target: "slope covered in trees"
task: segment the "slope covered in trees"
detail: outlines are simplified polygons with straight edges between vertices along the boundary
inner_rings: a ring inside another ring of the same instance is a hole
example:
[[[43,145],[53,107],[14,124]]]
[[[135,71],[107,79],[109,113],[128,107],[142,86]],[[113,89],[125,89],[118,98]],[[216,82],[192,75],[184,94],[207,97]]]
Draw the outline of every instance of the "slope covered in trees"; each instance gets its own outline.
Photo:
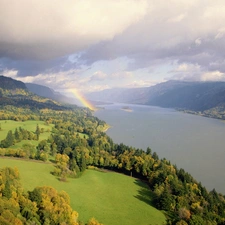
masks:
[[[0,109],[0,118],[4,120],[6,119],[27,120],[40,120],[54,125],[51,134],[46,140],[39,143],[36,149],[36,159],[44,160],[40,156],[44,154],[51,157],[55,157],[55,169],[53,172],[61,181],[66,181],[67,177],[80,177],[88,166],[93,166],[107,169],[119,172],[142,179],[148,184],[154,196],[154,203],[157,208],[165,211],[168,219],[168,224],[225,224],[225,203],[224,196],[213,190],[209,192],[189,174],[182,169],[178,168],[165,159],[159,159],[156,153],[152,153],[150,147],[145,151],[120,144],[116,144],[103,132],[105,123],[92,116],[91,111],[83,108],[51,108],[31,107],[25,105],[19,108],[15,106],[3,105]],[[12,192],[7,190],[11,189],[10,182],[8,184],[4,183],[3,187],[10,187],[5,190],[5,197],[11,196]],[[16,137],[16,131],[10,131],[7,142],[14,143],[10,140]],[[4,142],[0,154],[4,156],[7,149]],[[18,157],[27,157],[30,152],[26,150],[25,154],[12,155]],[[41,211],[40,217],[45,218],[45,214]],[[32,201],[35,199],[31,196],[28,200]],[[145,198],[141,200],[148,202]],[[39,134],[36,129],[36,136]],[[4,208],[1,214],[5,213]]]
[[[221,119],[225,119],[225,82],[195,82],[173,81],[169,81],[167,82],[161,83],[151,87],[142,88],[120,89],[116,89],[106,90],[99,92],[89,94],[88,96],[90,99],[102,101],[130,103],[151,105],[163,107],[174,108],[182,110],[186,110],[187,112],[196,113],[207,116]]]
[[[46,108],[58,110],[74,108],[75,106],[70,105],[66,105],[58,102],[51,99],[42,97],[35,94],[29,91],[24,83],[13,79],[8,77],[0,76],[0,106],[13,106],[34,109],[42,109]]]
[[[61,94],[62,93],[57,92],[50,88],[45,86],[32,83],[27,83],[25,84],[29,91],[39,96],[40,96],[54,100],[60,102],[72,104],[78,104],[78,103],[74,98],[70,98]]]
[[[20,184],[19,179],[19,173],[17,169],[7,168],[0,169],[0,224],[8,225],[15,224],[19,225],[26,224],[63,224],[78,225],[78,213],[72,210],[69,204],[69,196],[64,192],[58,193],[54,188],[50,187],[37,187],[32,191],[28,193],[24,192]]]
[[[36,151],[40,156],[40,153],[49,155],[55,157],[55,170],[52,172],[62,181],[66,181],[68,177],[77,177],[81,176],[88,166],[94,166],[119,172],[145,180],[148,184],[154,196],[154,203],[157,208],[165,211],[168,218],[168,223],[174,224],[181,223],[196,224],[198,220],[202,224],[223,224],[225,220],[225,213],[224,215],[225,205],[224,196],[213,190],[209,192],[189,174],[173,165],[165,159],[159,159],[156,153],[152,153],[150,147],[145,151],[126,146],[122,144],[114,144],[112,140],[103,132],[99,131],[98,127],[103,126],[103,122],[94,117],[82,108],[75,111],[63,111],[57,112],[53,110],[45,110],[41,115],[40,119],[49,123],[53,123],[54,127],[50,136],[43,145],[40,144]],[[25,155],[21,155],[18,157],[25,157]],[[4,155],[3,147],[1,151]],[[44,148],[47,144],[48,148]]]
[[[30,191],[26,192],[23,188],[20,183],[20,178],[19,171],[15,168],[5,167],[0,169],[0,224],[3,225],[24,225],[22,224],[31,225],[45,225],[49,224],[54,225],[62,224],[73,225],[83,225],[83,223],[79,221],[77,212],[72,210],[70,203],[70,199],[67,193],[63,191],[58,192],[54,188],[49,186],[37,187]],[[86,225],[102,225],[98,221],[93,218]]]

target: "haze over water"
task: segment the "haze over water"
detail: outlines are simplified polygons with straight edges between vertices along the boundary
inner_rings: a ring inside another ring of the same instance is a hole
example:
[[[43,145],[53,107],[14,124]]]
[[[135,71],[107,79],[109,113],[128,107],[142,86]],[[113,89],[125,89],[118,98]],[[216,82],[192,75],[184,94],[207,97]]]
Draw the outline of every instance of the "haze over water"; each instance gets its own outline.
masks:
[[[225,123],[221,120],[213,119],[179,112],[172,109],[168,109],[150,106],[119,104],[115,104],[111,105],[103,105],[104,109],[95,112],[95,116],[107,122],[111,127],[106,133],[117,143],[124,143],[124,144],[145,150],[149,147],[159,155],[159,158],[165,158],[171,161],[172,164],[176,164],[179,168],[183,168],[193,176],[197,181],[201,181],[202,183],[209,191],[215,188],[218,192],[225,193],[225,177],[224,173],[225,169]],[[132,110],[132,113],[121,109],[125,106],[129,106]]]

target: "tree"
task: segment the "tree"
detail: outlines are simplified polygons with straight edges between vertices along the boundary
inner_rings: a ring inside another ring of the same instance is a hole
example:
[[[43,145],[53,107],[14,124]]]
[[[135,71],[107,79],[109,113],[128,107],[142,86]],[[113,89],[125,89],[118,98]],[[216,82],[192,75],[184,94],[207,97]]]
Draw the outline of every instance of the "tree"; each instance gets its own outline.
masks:
[[[31,200],[36,202],[39,209],[37,213],[40,216],[41,224],[63,224],[74,225],[78,225],[77,218],[78,220],[78,213],[75,211],[73,211],[69,204],[69,196],[63,191],[58,193],[54,188],[45,186],[43,187],[39,187],[35,188],[32,192],[29,193],[29,197]]]
[[[159,208],[163,210],[170,211],[172,210],[174,202],[173,196],[171,195],[167,189],[168,188],[165,188],[162,194],[159,199],[158,204]]]
[[[91,218],[88,222],[87,225],[104,225],[100,223],[95,219],[95,218]]]
[[[39,140],[39,138],[41,131],[38,124],[37,124],[35,133],[37,137],[37,140]]]
[[[185,208],[180,208],[178,212],[179,218],[182,219],[186,220],[186,221],[190,219],[191,215],[190,210],[189,210]]]
[[[37,147],[38,150],[43,151],[47,153],[50,151],[50,148],[46,140],[41,140],[43,141],[40,141]]]
[[[9,180],[7,179],[5,183],[5,187],[2,193],[3,196],[9,199],[10,197],[11,199],[12,193],[10,186]]]
[[[178,225],[188,225],[188,223],[186,221],[182,220],[179,221],[175,224]]]
[[[8,132],[6,138],[7,139],[4,139],[1,143],[3,147],[8,148],[8,147],[13,145],[14,143],[14,139],[15,141],[13,134],[11,130],[9,131]]]
[[[146,153],[147,155],[151,155],[152,151],[151,148],[147,147]]]
[[[201,216],[197,215],[192,215],[191,219],[189,223],[191,225],[202,225],[206,224],[204,220]]]
[[[83,173],[86,169],[86,160],[84,154],[82,154],[80,161],[80,165],[79,165],[81,173],[82,171]]]
[[[50,146],[50,154],[53,156],[55,156],[57,152],[57,147],[56,143],[53,142]]]
[[[21,138],[17,128],[16,128],[14,133],[15,139],[17,142],[21,141]]]
[[[153,159],[158,160],[159,158],[156,152],[153,152],[152,157]]]

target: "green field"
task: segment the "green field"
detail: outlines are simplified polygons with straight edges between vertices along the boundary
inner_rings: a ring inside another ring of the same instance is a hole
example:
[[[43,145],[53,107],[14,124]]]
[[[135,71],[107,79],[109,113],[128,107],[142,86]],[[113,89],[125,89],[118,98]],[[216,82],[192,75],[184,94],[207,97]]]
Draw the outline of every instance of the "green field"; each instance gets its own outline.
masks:
[[[0,158],[0,167],[8,166],[11,167],[17,167],[20,172],[21,182],[25,190],[32,190],[34,187],[43,185],[52,186],[58,190],[64,190],[70,195],[71,201],[71,205],[79,214],[79,219],[85,222],[92,217],[94,217],[105,225],[139,225],[162,224],[165,222],[165,218],[164,214],[151,206],[150,192],[147,186],[138,180],[128,176],[112,172],[101,172],[93,170],[87,170],[80,178],[74,179],[69,179],[68,182],[60,182],[57,178],[50,174],[53,169],[53,165],[39,162],[24,161],[16,159]]]
[[[0,120],[1,127],[0,134],[0,141],[6,138],[8,131],[11,130],[14,134],[15,129],[21,127],[29,131],[31,131],[35,132],[38,123],[40,129],[44,128],[44,132],[40,134],[39,141],[46,139],[49,137],[50,133],[49,131],[51,131],[54,124],[46,125],[44,121],[27,121],[21,122],[23,121],[4,120]],[[31,144],[35,144],[37,142],[35,142]],[[27,144],[26,140],[23,144],[26,142]]]

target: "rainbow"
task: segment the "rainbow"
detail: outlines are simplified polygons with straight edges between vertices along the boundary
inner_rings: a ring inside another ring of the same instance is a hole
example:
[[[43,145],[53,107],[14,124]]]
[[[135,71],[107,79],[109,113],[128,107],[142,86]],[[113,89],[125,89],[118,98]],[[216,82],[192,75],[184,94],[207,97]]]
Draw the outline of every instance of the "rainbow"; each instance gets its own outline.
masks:
[[[95,108],[92,104],[92,103],[89,102],[78,90],[74,89],[69,89],[68,91],[74,95],[82,104],[83,105],[88,108],[92,110],[95,110]]]

